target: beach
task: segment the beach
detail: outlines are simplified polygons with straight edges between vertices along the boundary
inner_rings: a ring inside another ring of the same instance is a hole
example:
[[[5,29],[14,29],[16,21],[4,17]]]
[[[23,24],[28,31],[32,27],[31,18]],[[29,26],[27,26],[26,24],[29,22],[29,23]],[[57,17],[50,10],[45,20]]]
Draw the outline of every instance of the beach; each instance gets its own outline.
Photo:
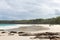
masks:
[[[14,35],[10,35],[10,33],[9,35],[10,31],[23,32],[29,33],[30,35],[30,33],[33,34],[37,33],[50,32],[60,32],[60,25],[53,25],[49,26],[48,24],[36,24],[30,25],[32,24],[26,25],[28,24],[21,25],[20,23],[20,27],[12,28],[4,30],[6,29],[3,30],[5,31],[0,31],[0,40],[41,40],[39,39],[30,39],[36,36],[19,36],[18,33],[14,33]],[[51,40],[49,39],[40,39],[43,40]],[[19,26],[19,25],[18,24],[18,26]],[[29,26],[29,27],[28,28],[28,26]],[[5,33],[4,34],[4,32],[5,32]],[[59,39],[58,38],[58,40],[59,40]]]
[[[21,25],[17,25],[18,27],[10,29],[7,30],[13,31],[11,30],[19,31],[32,32],[33,33],[38,32],[36,33],[43,32],[60,32],[60,25],[51,25],[50,27],[50,24],[21,24],[23,25],[19,24]],[[19,26],[20,26],[20,27],[19,28]]]

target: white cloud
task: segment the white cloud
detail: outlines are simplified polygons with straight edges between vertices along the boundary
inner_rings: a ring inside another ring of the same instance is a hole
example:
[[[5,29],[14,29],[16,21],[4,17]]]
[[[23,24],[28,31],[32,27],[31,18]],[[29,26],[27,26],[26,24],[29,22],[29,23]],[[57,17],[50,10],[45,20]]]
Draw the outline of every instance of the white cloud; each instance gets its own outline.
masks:
[[[10,9],[11,7],[4,1],[6,0],[0,0],[0,9]]]
[[[2,16],[5,15],[4,18],[4,19],[8,18],[7,19],[18,19],[16,18],[21,19],[25,19],[38,18],[44,18],[56,16],[57,13],[60,14],[57,12],[56,14],[56,10],[58,10],[59,12],[60,8],[60,0],[0,0],[0,13]],[[7,14],[9,17],[6,17]],[[1,16],[0,18],[2,19]],[[12,17],[13,17],[14,18],[12,18]]]

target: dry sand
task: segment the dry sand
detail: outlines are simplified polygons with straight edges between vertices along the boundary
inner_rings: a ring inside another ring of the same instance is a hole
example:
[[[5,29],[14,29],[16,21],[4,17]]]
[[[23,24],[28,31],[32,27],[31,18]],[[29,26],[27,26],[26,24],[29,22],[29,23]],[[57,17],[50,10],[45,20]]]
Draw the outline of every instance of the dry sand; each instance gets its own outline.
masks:
[[[41,27],[35,27],[34,26],[32,27],[27,28],[29,27],[25,28],[27,27],[16,28],[20,31],[21,30],[24,29],[23,31],[32,32],[30,33],[34,33],[47,32],[60,32],[60,25],[53,25],[51,26],[47,25],[41,24],[38,26],[42,26],[43,31],[42,29],[41,31]],[[3,34],[2,35],[0,30],[0,40],[41,40],[39,39],[30,39],[34,36],[18,36],[18,34],[12,35],[13,36],[8,35],[8,32]],[[11,30],[10,28],[10,31],[15,30],[17,29],[15,28]],[[40,39],[43,40],[50,40],[48,39]],[[47,30],[45,29],[47,26],[48,29]],[[44,28],[43,29],[43,27],[44,27]],[[32,29],[33,29],[34,30],[32,30]],[[20,30],[19,30],[19,29],[20,29]],[[31,30],[31,31],[30,31],[30,30]]]
[[[16,35],[12,36],[9,35],[9,36],[5,34],[5,36],[0,35],[2,36],[0,36],[0,40],[41,40],[39,39],[30,39],[34,37],[35,36],[20,36]],[[50,40],[48,39],[40,39],[43,40]]]

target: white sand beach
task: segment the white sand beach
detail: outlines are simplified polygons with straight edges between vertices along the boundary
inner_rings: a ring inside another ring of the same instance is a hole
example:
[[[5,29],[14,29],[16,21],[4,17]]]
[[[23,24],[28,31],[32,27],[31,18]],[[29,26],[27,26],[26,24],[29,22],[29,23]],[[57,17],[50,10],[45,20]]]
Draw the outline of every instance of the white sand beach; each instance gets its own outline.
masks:
[[[34,35],[34,33],[47,32],[60,32],[60,25],[53,25],[49,26],[48,24],[38,24],[38,28],[37,25],[26,25],[28,26],[24,25],[20,25],[21,27],[17,27],[17,29],[16,28],[8,29],[12,31],[13,30],[15,30],[19,29],[19,31],[25,31],[23,32],[33,33]],[[6,29],[5,31],[6,33],[1,34],[3,33],[1,33],[3,31],[0,31],[0,36],[0,40],[41,40],[39,39],[30,39],[35,36],[18,36],[18,34],[12,35],[8,35],[8,33],[10,32],[6,32]],[[48,39],[40,39],[43,40],[50,40]],[[29,26],[34,26],[32,27],[27,27]],[[40,29],[41,27],[42,29],[43,30]],[[47,30],[45,29],[48,28]],[[24,26],[25,26],[25,27],[24,28]],[[36,26],[36,27],[35,28],[35,26]],[[40,26],[40,27],[39,28],[39,26]],[[32,29],[33,29],[33,30],[32,31]],[[31,30],[31,31],[30,32],[30,30]],[[18,25],[18,26],[19,26],[19,25]]]

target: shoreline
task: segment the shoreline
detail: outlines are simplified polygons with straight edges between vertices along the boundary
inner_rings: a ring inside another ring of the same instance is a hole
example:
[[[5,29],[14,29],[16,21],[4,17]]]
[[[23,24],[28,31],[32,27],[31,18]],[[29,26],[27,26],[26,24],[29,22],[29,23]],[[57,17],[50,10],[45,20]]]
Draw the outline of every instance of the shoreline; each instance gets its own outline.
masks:
[[[60,32],[60,25],[53,25],[49,26],[49,24],[31,24],[33,25],[29,24],[18,24],[16,25],[11,27],[11,26],[3,28],[0,28],[0,30],[12,30],[10,31],[14,30],[17,31],[15,30],[20,31],[20,30],[23,31],[21,30],[25,31],[26,30],[27,31],[31,30],[32,32],[36,32],[35,31],[37,32],[50,32],[48,31],[53,32]],[[31,29],[36,30],[34,31],[32,31],[33,30]],[[41,29],[42,27],[42,31]],[[39,27],[38,28],[38,26],[39,26]],[[44,29],[45,28],[47,29]],[[28,29],[29,29],[29,30],[28,30]]]
[[[28,27],[26,26],[30,27],[28,26],[34,26],[39,25],[37,26],[42,25],[44,24],[15,24],[17,25],[9,26],[3,26],[5,27],[1,26],[0,25],[0,29],[11,29],[21,27]],[[7,25],[8,25],[8,24],[7,23]],[[46,23],[46,25],[47,25],[47,24]]]

